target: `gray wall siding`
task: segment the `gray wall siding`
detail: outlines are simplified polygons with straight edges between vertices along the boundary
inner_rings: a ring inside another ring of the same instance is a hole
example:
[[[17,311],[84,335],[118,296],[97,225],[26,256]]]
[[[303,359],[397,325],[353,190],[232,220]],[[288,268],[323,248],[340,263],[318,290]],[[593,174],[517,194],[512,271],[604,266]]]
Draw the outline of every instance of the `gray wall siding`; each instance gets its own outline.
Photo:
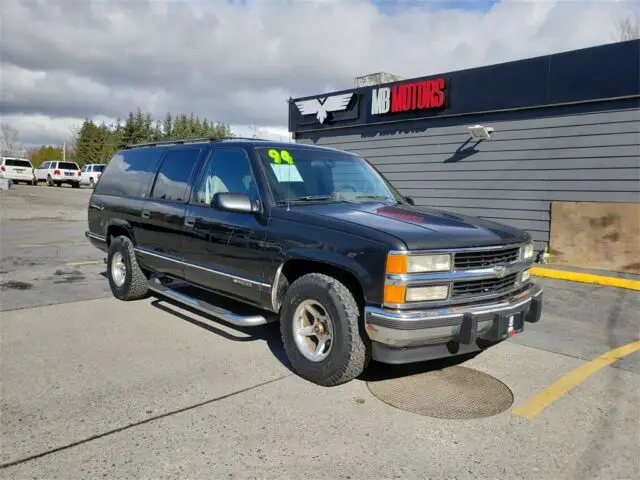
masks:
[[[417,204],[494,220],[527,230],[531,233],[539,249],[549,241],[550,202],[556,200],[577,201],[640,202],[640,111],[636,102],[632,104],[635,108],[560,116],[517,119],[518,112],[514,112],[512,121],[488,122],[464,116],[456,126],[431,127],[430,121],[402,123],[385,132],[384,125],[375,125],[315,134],[311,137],[300,134],[297,142],[328,146],[355,152],[370,160],[402,193],[413,197]],[[476,123],[494,127],[495,131],[491,140],[478,143],[471,140],[466,127]]]

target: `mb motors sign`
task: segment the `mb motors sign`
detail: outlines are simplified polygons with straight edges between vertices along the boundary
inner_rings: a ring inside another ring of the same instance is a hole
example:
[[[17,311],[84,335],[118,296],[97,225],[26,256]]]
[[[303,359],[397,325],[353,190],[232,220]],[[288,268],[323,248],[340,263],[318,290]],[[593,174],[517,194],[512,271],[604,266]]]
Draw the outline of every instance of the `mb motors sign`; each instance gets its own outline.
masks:
[[[433,79],[401,84],[390,87],[372,88],[371,99],[371,114],[375,115],[436,109],[442,108],[446,106],[446,83],[444,78]]]

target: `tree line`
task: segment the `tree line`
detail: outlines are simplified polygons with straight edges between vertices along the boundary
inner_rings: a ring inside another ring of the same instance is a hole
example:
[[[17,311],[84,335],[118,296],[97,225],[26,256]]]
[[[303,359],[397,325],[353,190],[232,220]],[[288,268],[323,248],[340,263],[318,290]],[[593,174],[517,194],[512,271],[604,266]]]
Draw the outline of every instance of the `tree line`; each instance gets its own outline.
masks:
[[[150,113],[146,113],[139,110],[129,113],[125,120],[117,119],[112,124],[98,123],[86,118],[73,136],[69,144],[65,146],[64,157],[68,160],[78,163],[81,167],[86,164],[97,163],[107,163],[116,151],[129,144],[133,144],[179,138],[191,138],[204,137],[219,138],[233,136],[228,124],[216,122],[191,114],[173,114],[169,112],[165,115],[163,120],[155,120]],[[28,155],[35,167],[48,160],[61,160],[63,156],[63,146],[46,146],[29,150]]]

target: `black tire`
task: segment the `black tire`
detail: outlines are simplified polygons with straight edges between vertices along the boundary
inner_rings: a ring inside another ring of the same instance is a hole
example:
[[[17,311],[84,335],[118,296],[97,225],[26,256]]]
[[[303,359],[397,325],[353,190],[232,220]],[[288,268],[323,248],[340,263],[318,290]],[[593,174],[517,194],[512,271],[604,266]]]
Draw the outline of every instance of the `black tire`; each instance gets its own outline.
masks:
[[[75,182],[72,184],[72,188],[80,188],[80,182]]]
[[[109,247],[107,261],[107,274],[111,291],[116,298],[126,301],[145,298],[148,294],[148,279],[140,267],[136,259],[132,241],[127,236],[119,236],[112,239]],[[123,285],[118,286],[114,280],[112,273],[112,265],[116,252],[121,255],[126,268],[126,272]]]
[[[313,272],[304,276],[295,281],[286,292],[283,302],[280,318],[280,329],[285,350],[294,372],[302,378],[321,386],[335,386],[349,382],[360,375],[368,365],[371,357],[370,353],[371,349],[370,342],[361,328],[360,309],[353,295],[345,285],[333,277]],[[297,307],[305,300],[312,300],[319,303],[330,317],[333,325],[333,337],[331,349],[327,357],[317,362],[307,359],[297,347],[293,333],[293,318]]]
[[[62,183],[60,182],[54,182],[56,187],[61,187],[62,185]]]

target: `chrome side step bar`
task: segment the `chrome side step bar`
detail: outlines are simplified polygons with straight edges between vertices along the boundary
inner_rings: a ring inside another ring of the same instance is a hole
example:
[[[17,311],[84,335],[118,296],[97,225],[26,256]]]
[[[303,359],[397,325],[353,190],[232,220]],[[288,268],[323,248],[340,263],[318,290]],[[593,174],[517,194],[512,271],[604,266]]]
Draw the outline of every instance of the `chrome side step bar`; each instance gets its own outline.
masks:
[[[246,316],[237,315],[229,311],[204,301],[183,294],[160,283],[153,282],[149,282],[149,289],[154,292],[160,294],[173,300],[223,320],[236,326],[247,327],[260,326],[269,322],[265,317],[260,315]]]

